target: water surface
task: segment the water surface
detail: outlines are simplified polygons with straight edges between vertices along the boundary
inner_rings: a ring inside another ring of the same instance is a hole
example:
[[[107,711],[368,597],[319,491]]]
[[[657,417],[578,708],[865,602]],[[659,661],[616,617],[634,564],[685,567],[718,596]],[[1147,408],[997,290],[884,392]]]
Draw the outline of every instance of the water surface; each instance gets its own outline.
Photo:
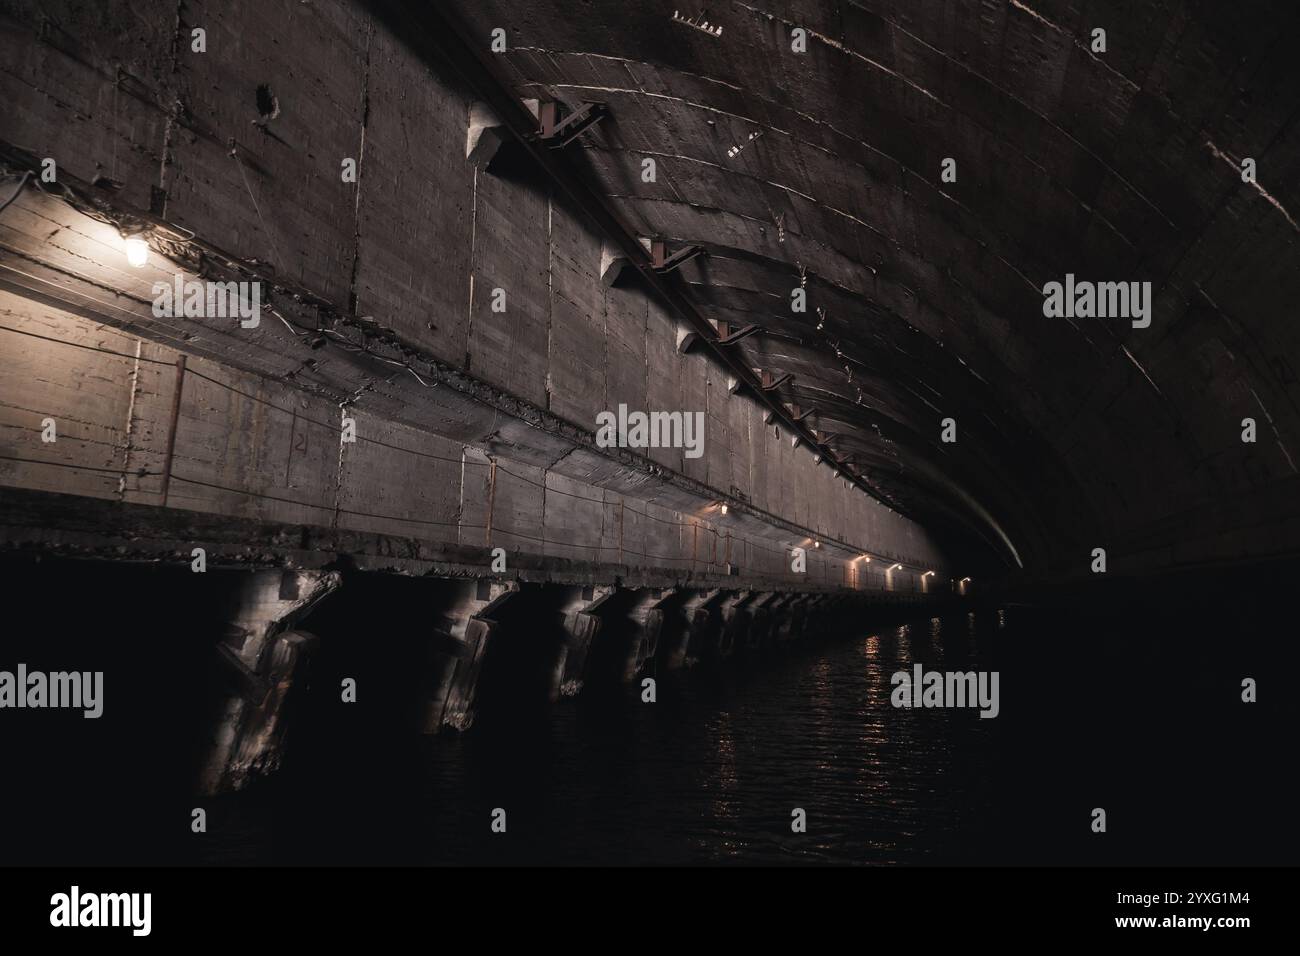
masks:
[[[529,863],[817,863],[863,864],[966,861],[982,836],[990,802],[990,749],[999,721],[978,718],[976,710],[901,710],[890,705],[890,675],[913,664],[964,670],[978,667],[976,618],[964,614],[882,626],[858,637],[765,653],[716,671],[700,668],[658,676],[657,702],[642,703],[638,687],[588,688],[579,697],[530,714],[482,715],[470,732],[426,739],[356,740],[338,725],[341,713],[295,739],[295,758],[274,783],[222,801],[213,811],[221,833],[204,854],[222,862]],[[489,822],[495,808],[506,810],[506,833],[492,833]],[[792,832],[792,811],[806,811],[807,833]]]

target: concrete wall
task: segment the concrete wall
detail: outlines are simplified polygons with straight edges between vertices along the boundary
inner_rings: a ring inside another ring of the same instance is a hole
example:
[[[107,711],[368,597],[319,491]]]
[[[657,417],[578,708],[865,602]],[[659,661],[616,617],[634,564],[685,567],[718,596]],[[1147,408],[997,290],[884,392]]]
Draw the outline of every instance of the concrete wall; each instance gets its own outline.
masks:
[[[341,443],[338,406],[294,387],[191,356],[181,370],[180,352],[0,290],[0,337],[7,360],[0,369],[0,485],[207,513],[287,525],[304,525],[453,544],[482,551],[501,546],[511,557],[523,553],[634,567],[657,567],[685,576],[700,572],[784,575],[792,582],[880,588],[882,578],[831,545],[809,551],[807,575],[789,575],[789,547],[800,543],[780,528],[712,513],[707,519],[508,458],[489,459],[480,448],[352,409],[358,441]],[[911,591],[916,570],[895,571],[890,587]],[[55,441],[43,441],[43,422],[53,421]]]
[[[1105,545],[1113,565],[1134,571],[1284,555],[1300,548],[1300,326],[1293,319],[1300,278],[1300,138],[1294,134],[1300,79],[1290,47],[1277,41],[1300,28],[1300,7],[1293,2],[1215,3],[920,0],[759,0],[717,5],[596,0],[571,17],[556,0],[447,0],[470,38],[504,27],[508,50],[491,60],[516,95],[605,103],[612,117],[576,143],[593,189],[639,231],[705,247],[709,254],[682,269],[693,298],[717,317],[790,335],[755,337],[740,345],[755,366],[795,374],[790,397],[817,412],[887,492],[927,519],[969,494],[1005,528],[1031,573],[1087,574],[1090,550]],[[1093,280],[1150,280],[1155,303],[1150,329],[1125,322],[1045,320],[1041,287],[1070,273]],[[720,39],[672,19],[677,8],[726,28]],[[807,267],[808,315],[791,314],[787,297]],[[947,415],[959,422],[959,441],[942,443],[938,423]],[[655,183],[637,175],[646,155],[659,159]],[[1109,51],[1093,53],[1090,33],[1108,29]],[[1242,182],[1244,157],[1258,162],[1258,183]],[[1256,442],[1240,441],[1246,416],[1259,426]],[[790,49],[795,27],[808,30],[805,52]],[[945,157],[958,164],[954,181],[940,179]]]
[[[482,170],[464,160],[469,98],[452,79],[432,72],[354,4],[279,1],[242,5],[154,0],[97,6],[0,2],[0,48],[13,68],[0,74],[0,95],[11,105],[0,129],[6,149],[57,159],[63,180],[88,184],[106,176],[114,188],[97,192],[108,211],[142,209],[195,236],[204,253],[186,275],[228,256],[242,272],[276,283],[275,309],[256,329],[151,316],[149,286],[179,271],[158,243],[145,270],[126,268],[113,230],[30,191],[0,217],[0,277],[11,291],[0,298],[6,361],[0,380],[0,480],[11,485],[159,505],[179,349],[190,354],[176,426],[172,481],[167,506],[270,520],[495,545],[557,556],[782,570],[795,535],[774,526],[743,535],[695,514],[716,500],[738,501],[821,536],[927,568],[943,563],[927,533],[845,484],[763,424],[763,410],[748,398],[729,396],[720,372],[700,357],[676,353],[674,323],[660,306],[636,288],[607,288],[600,282],[600,236],[525,169]],[[648,457],[694,485],[689,496],[590,447],[597,412],[627,406],[706,413],[705,454],[694,461],[671,449],[649,450]],[[420,379],[436,365],[497,396],[497,407],[472,410]],[[407,356],[379,376],[340,341],[346,337]],[[536,412],[587,440],[553,441],[529,427]],[[338,443],[341,400],[357,423],[358,444]],[[59,421],[59,443],[41,443],[38,423],[47,416]],[[344,158],[359,160],[359,183],[341,181]],[[506,289],[507,312],[491,311],[491,289]],[[310,321],[334,332],[306,348]],[[190,49],[195,27],[206,30],[206,53]]]

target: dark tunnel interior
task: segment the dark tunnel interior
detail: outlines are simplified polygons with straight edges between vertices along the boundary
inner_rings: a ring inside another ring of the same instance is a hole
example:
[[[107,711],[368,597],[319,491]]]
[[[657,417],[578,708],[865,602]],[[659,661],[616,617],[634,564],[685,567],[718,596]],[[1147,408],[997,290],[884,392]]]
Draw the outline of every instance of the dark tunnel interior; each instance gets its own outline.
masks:
[[[1300,568],[1300,152],[1300,5],[1290,0],[437,0],[0,0],[0,574],[9,585],[0,648],[0,734],[16,768],[0,807],[16,825],[0,864],[34,867],[623,866],[1294,866],[1295,584]]]

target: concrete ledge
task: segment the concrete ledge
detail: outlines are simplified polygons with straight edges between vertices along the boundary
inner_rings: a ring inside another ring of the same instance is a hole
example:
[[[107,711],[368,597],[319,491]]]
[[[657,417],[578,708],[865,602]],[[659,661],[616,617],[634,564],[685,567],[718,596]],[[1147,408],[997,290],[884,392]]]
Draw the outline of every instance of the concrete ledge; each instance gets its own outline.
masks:
[[[245,519],[173,508],[6,487],[0,491],[0,553],[56,554],[68,557],[189,564],[193,548],[204,548],[208,568],[352,569],[410,575],[583,585],[619,584],[626,587],[715,589],[818,593],[858,593],[888,604],[921,603],[937,597],[920,592],[853,589],[819,583],[810,576],[729,575],[699,570],[642,567],[514,552],[508,574],[490,574],[490,549],[441,543],[426,539]]]

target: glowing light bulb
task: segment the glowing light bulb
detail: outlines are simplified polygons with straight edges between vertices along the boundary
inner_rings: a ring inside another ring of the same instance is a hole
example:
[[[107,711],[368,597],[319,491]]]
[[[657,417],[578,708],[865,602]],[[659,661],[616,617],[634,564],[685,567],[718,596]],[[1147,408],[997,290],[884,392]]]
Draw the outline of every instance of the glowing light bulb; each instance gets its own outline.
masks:
[[[725,503],[721,505],[721,514],[726,515],[728,512],[728,507]]]
[[[125,249],[128,262],[133,267],[143,267],[148,260],[149,246],[141,237],[130,237],[125,240]]]

